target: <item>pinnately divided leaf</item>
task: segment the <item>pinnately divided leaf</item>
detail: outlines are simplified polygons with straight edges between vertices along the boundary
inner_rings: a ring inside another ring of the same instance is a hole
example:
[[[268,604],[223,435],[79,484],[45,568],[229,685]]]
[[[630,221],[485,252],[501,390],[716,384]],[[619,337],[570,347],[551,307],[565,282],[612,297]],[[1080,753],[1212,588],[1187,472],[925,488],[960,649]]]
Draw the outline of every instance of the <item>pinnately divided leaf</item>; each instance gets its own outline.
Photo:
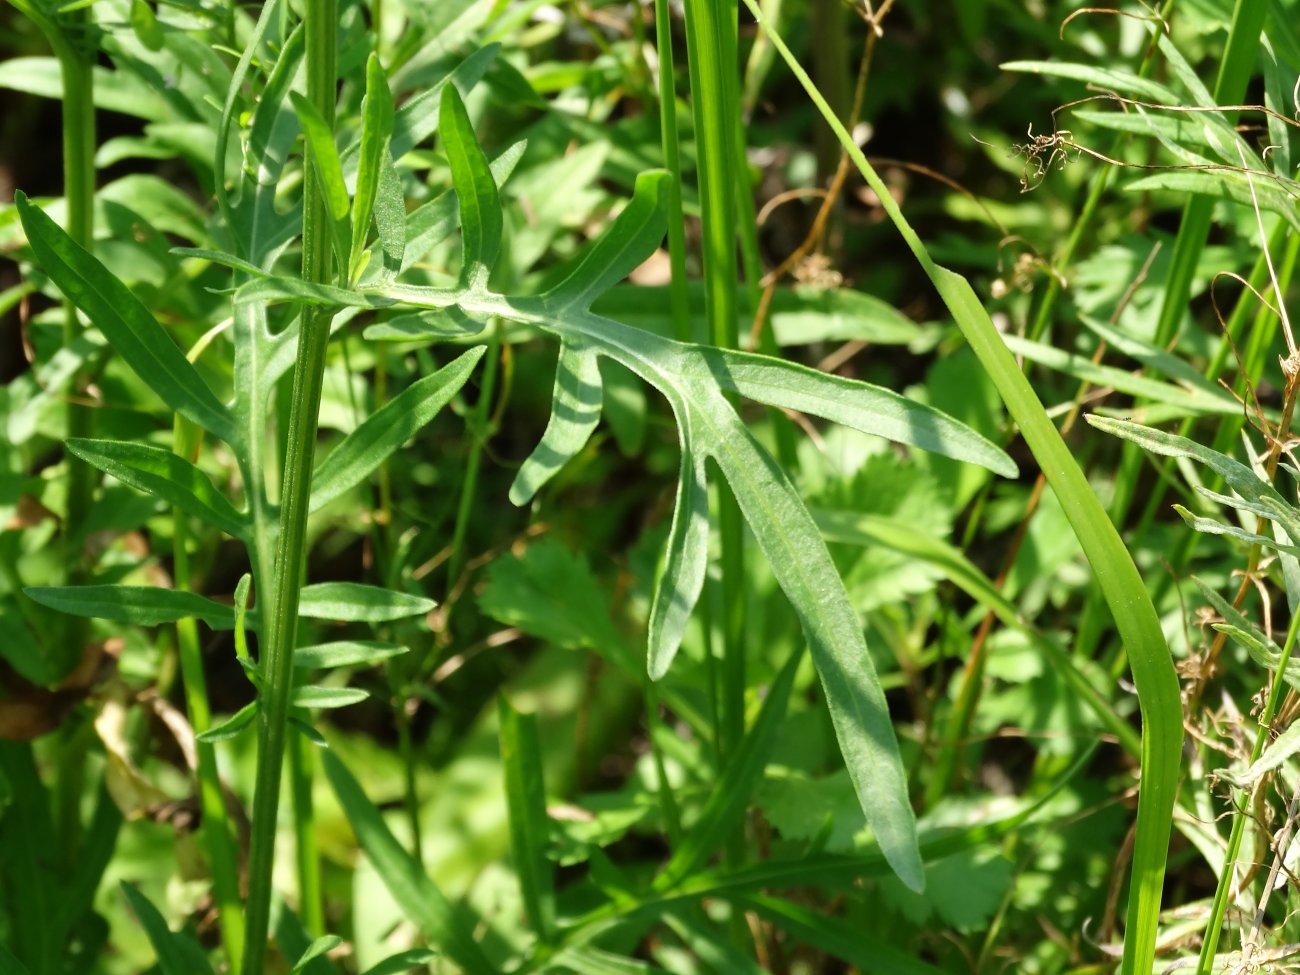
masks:
[[[731,391],[764,404],[797,410],[1013,476],[1017,467],[1002,450],[963,424],[934,409],[888,391],[776,359],[673,341],[590,312],[591,301],[648,257],[664,238],[667,173],[646,171],[638,176],[633,198],[562,283],[538,297],[507,297],[486,291],[487,270],[500,244],[501,207],[492,173],[470,127],[458,93],[450,85],[443,90],[441,137],[450,160],[463,230],[464,269],[458,289],[449,290],[387,282],[311,295],[277,279],[245,285],[246,297],[369,307],[389,302],[438,311],[454,309],[476,321],[494,317],[547,331],[560,339],[562,349],[551,425],[512,488],[512,500],[524,502],[586,442],[600,406],[597,358],[611,358],[665,395],[676,418],[682,449],[682,475],[664,568],[657,584],[648,637],[650,673],[657,678],[668,669],[701,591],[707,558],[708,518],[704,471],[707,459],[715,460],[801,622],[823,685],[835,730],[861,805],[891,866],[908,885],[919,890],[923,882],[913,814],[890,716],[858,619],[820,533],[791,482],[742,421],[725,394]],[[420,335],[418,319],[402,330],[403,339]]]

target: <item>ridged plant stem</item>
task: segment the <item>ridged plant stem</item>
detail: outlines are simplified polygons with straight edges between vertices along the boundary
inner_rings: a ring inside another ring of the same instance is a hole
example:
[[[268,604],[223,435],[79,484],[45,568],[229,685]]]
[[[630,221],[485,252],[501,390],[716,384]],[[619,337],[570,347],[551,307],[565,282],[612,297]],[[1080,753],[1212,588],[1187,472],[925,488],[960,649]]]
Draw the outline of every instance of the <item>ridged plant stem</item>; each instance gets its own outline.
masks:
[[[293,681],[292,663],[300,593],[304,581],[307,527],[313,463],[331,313],[310,308],[302,314],[292,385],[290,414],[282,486],[282,504],[274,570],[274,592],[269,606],[262,604],[265,650],[261,660],[264,682],[259,716],[259,745],[253,809],[244,965],[245,975],[262,975],[265,969],[277,821]],[[306,0],[303,6],[306,44],[307,99],[328,124],[333,124],[336,96],[336,36],[338,21],[337,0]],[[325,283],[332,278],[329,217],[318,180],[304,179],[302,277],[309,282]]]

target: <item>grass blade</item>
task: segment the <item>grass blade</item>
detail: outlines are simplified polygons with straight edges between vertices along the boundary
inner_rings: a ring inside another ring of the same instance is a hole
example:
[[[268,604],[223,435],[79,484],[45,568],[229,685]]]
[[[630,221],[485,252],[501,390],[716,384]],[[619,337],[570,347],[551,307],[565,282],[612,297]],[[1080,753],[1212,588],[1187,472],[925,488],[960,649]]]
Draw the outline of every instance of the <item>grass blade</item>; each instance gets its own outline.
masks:
[[[498,700],[501,758],[503,767],[512,852],[526,911],[540,941],[544,944],[554,943],[556,911],[553,869],[546,853],[550,832],[542,764],[542,754],[536,717],[516,710],[502,695]]]
[[[1089,561],[1127,649],[1143,719],[1142,773],[1123,964],[1125,975],[1146,973],[1152,969],[1173,808],[1178,786],[1183,731],[1179,685],[1160,623],[1138,570],[1110,520],[966,279],[936,264],[853,139],[836,118],[793,55],[752,0],[744,1],[835,133],[936,288],[996,386],[1059,499]]]
[[[360,786],[339,759],[329,751],[321,755],[325,772],[363,850],[374,866],[378,875],[403,912],[419,929],[424,937],[470,975],[498,975],[498,971],[479,947],[476,933],[481,922],[464,905],[451,902],[401,846],[389,830],[380,812],[366,797]]]

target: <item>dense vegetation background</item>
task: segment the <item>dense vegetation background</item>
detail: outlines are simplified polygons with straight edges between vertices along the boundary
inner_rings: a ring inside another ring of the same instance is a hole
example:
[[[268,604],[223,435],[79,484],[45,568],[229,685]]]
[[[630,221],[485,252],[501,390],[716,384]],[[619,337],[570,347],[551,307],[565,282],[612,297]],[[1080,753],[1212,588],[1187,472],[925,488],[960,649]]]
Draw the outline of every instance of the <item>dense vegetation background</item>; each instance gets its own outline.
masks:
[[[1300,12],[1291,0],[1192,0],[1101,9],[1060,2],[770,0],[761,7],[883,181],[872,189],[749,10],[708,0],[716,41],[674,3],[340,2],[331,23],[328,109],[310,93],[317,39],[292,33],[305,10],[194,0],[15,1],[0,13],[0,848],[0,973],[389,972],[1103,972],[1120,967],[1131,865],[1158,879],[1166,845],[1134,830],[1142,722],[1124,643],[1067,515],[985,368],[881,202],[884,187],[938,262],[966,276],[1130,548],[1175,662],[1182,695],[1155,715],[1186,747],[1144,754],[1149,794],[1178,782],[1161,915],[1127,914],[1156,944],[1155,970],[1286,971],[1300,951],[1294,866],[1300,672],[1289,662],[1300,593],[1299,463],[1290,456],[1297,361],[1285,300],[1300,242],[1295,171]],[[285,645],[298,648],[280,812],[252,815],[272,676],[262,646],[291,427],[293,336],[335,316],[324,364],[302,614]],[[808,615],[836,616],[836,592],[789,581],[819,557],[784,504],[787,477],[827,543],[885,695],[904,778],[890,795],[917,815],[925,890],[907,876],[907,842],[877,839],[892,813],[862,799],[889,764],[861,766],[823,689],[828,659]],[[706,492],[674,502],[696,465],[708,478],[701,599],[688,617],[655,592],[691,540],[669,539],[676,506],[705,518]],[[732,344],[901,394],[948,417],[890,400],[892,440],[852,411],[867,389],[722,356]],[[298,278],[302,214],[317,192],[330,217],[316,229],[333,276]],[[702,190],[711,146],[731,146],[722,272],[709,237],[724,210]],[[731,407],[774,460],[726,460]],[[270,903],[271,951],[241,948],[260,896]],[[272,886],[248,862],[259,841],[276,854]],[[719,295],[731,290],[736,310],[717,331]]]

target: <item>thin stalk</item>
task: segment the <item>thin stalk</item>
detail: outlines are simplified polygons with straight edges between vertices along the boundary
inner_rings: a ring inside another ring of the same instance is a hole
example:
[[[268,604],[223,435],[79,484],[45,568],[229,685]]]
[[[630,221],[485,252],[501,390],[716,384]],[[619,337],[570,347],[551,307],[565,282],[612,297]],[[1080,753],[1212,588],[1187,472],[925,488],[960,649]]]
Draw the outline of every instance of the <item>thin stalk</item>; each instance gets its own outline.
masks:
[[[705,308],[712,343],[721,349],[738,347],[736,226],[734,182],[734,115],[727,73],[734,74],[729,11],[721,0],[697,0],[686,5],[687,47],[697,145],[698,174],[702,213]],[[745,654],[743,523],[739,510],[724,481],[718,484],[722,562],[723,657],[719,737],[724,757],[739,744],[744,732]]]
[[[680,341],[690,341],[700,338],[691,334],[690,312],[685,260],[685,240],[681,185],[681,170],[676,110],[676,94],[670,9],[669,0],[655,0],[656,46],[658,66],[658,87],[662,150],[665,168],[672,178],[668,184],[667,237],[671,271],[670,292],[670,305],[675,338]]]
[[[1185,312],[1193,280],[1210,228],[1215,200],[1212,196],[1192,194],[1185,203],[1171,257],[1155,331],[1154,344],[1163,347],[1170,347]],[[1237,0],[1227,43],[1213,93],[1217,104],[1236,104],[1241,102],[1255,62],[1261,32],[1268,8],[1268,0]],[[1127,441],[1123,446],[1110,511],[1112,522],[1122,526],[1127,519],[1133,502],[1141,468],[1146,455],[1136,444]],[[1078,648],[1091,654],[1104,624],[1095,595],[1089,602],[1081,622]]]
[[[1063,440],[966,279],[935,262],[878,176],[779,36],[768,27],[773,44],[837,136],[941,297],[998,390],[1062,506],[1114,614],[1116,627],[1128,645],[1142,718],[1142,772],[1122,972],[1127,975],[1152,971],[1173,808],[1177,792],[1183,734],[1180,689],[1160,623],[1134,562]],[[762,14],[754,0],[744,0],[753,15],[762,22]]]
[[[484,355],[485,365],[480,393],[473,412],[473,437],[457,512],[448,564],[447,584],[449,593],[455,592],[465,561],[465,539],[477,489],[477,482],[484,445],[492,434],[492,407],[501,352],[501,327],[499,321],[494,321],[490,331],[488,352]],[[452,611],[451,600],[447,600],[447,612]]]
[[[253,809],[244,965],[245,975],[262,975],[265,969],[277,820],[293,680],[292,663],[299,600],[305,574],[306,535],[318,418],[331,314],[311,308],[302,314],[293,379],[279,531],[276,549],[274,597],[264,619],[266,650],[262,663],[265,685],[259,715],[259,745]],[[332,126],[336,94],[336,39],[338,19],[337,0],[306,0],[303,8],[306,42],[307,100]],[[302,277],[309,282],[327,282],[332,277],[328,211],[317,180],[304,180]]]
[[[237,871],[238,858],[227,817],[213,744],[198,740],[196,744],[198,790],[201,815],[201,838],[209,859],[213,882],[213,895],[218,913],[221,939],[232,975],[241,975],[240,949],[244,938],[244,920]],[[211,728],[211,716],[196,621],[191,617],[176,622],[177,650],[189,719],[196,736]],[[188,516],[179,510],[173,510],[173,555],[175,587],[179,590],[190,591],[190,573],[188,548],[189,530]],[[189,459],[197,452],[199,432],[193,424],[177,414],[174,422],[173,443],[176,454]]]
[[[1247,789],[1243,791],[1234,811],[1234,819],[1222,870],[1220,874],[1198,962],[1197,975],[1210,975],[1220,936],[1227,906],[1232,890],[1232,881],[1246,823],[1251,819],[1245,806],[1251,790]],[[1258,760],[1271,733],[1271,729],[1286,682],[1284,676],[1292,655],[1300,625],[1300,612],[1292,616],[1286,639],[1278,663],[1252,751],[1249,764],[1253,764]]]
[[[288,750],[295,843],[295,859],[299,891],[298,914],[305,928],[316,937],[325,933],[324,903],[320,871],[319,854],[315,834],[312,783],[315,766],[314,746],[303,734],[294,734],[288,740]],[[303,709],[294,709],[295,716],[302,720],[309,720],[309,713]]]

